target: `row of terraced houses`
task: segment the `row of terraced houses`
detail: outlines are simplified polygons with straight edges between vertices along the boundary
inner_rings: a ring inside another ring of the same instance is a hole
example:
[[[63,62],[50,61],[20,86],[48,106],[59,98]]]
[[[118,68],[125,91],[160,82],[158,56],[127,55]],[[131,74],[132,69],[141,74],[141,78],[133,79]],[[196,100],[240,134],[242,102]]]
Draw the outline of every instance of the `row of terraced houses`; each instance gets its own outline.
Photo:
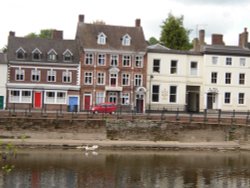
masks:
[[[70,111],[81,111],[88,110],[94,105],[104,102],[113,102],[123,109],[132,109],[139,113],[143,113],[147,110],[176,109],[198,112],[207,109],[213,109],[247,111],[250,104],[250,52],[248,40],[248,33],[246,28],[239,36],[239,45],[235,46],[225,45],[222,34],[213,34],[211,44],[205,44],[205,30],[199,30],[199,36],[194,39],[194,48],[189,51],[182,51],[169,49],[159,44],[153,45],[148,45],[145,39],[140,19],[136,19],[134,27],[84,23],[84,15],[79,15],[75,40],[64,40],[62,31],[54,30],[51,39],[17,37],[14,32],[9,32],[7,54],[0,53],[0,71],[1,75],[0,86],[0,109],[26,109],[39,110],[43,109],[52,110],[60,109]]]

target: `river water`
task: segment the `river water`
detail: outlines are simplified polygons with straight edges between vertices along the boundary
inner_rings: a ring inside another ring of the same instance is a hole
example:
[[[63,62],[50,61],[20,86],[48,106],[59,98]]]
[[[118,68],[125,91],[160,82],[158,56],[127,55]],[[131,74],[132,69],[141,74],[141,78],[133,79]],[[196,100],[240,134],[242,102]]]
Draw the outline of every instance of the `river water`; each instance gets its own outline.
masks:
[[[18,152],[18,156],[9,162],[16,166],[11,172],[7,173],[1,171],[0,178],[0,187],[7,188],[56,188],[151,188],[250,188],[250,152],[222,152],[180,151],[176,152],[172,151],[111,151],[85,152],[77,150],[43,150],[38,151],[34,150],[30,151],[23,150]]]

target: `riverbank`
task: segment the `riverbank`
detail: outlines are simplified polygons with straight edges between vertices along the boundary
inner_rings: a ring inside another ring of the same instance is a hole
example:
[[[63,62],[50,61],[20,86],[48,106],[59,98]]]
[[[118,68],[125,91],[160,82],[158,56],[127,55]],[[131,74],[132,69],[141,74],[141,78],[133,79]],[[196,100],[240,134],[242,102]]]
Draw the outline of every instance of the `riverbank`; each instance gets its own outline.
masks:
[[[241,144],[236,141],[214,142],[189,142],[167,141],[144,141],[108,140],[107,139],[103,140],[83,140],[61,139],[23,139],[3,139],[0,141],[4,144],[9,143],[13,144],[17,147],[22,148],[31,148],[38,149],[36,148],[55,149],[72,149],[78,147],[76,146],[89,145],[87,146],[97,145],[99,146],[98,150],[106,149],[110,149],[115,150],[115,149],[128,150],[213,150],[218,151],[239,150],[250,151],[250,144]]]

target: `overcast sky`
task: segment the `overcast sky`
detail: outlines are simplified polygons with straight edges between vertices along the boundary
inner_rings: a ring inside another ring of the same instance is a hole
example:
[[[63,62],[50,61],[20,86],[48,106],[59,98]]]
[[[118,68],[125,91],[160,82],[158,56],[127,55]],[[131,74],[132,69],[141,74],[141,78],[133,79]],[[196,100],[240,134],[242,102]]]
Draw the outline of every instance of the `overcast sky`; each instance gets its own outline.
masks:
[[[85,14],[85,22],[90,23],[97,20],[101,20],[110,25],[134,26],[135,20],[140,17],[146,40],[153,36],[158,39],[160,36],[162,22],[168,17],[169,11],[175,16],[184,16],[184,26],[192,31],[190,35],[190,41],[196,36],[199,29],[205,29],[206,33],[206,43],[211,43],[210,37],[212,33],[224,34],[224,42],[229,45],[238,45],[238,36],[246,26],[250,30],[250,0],[151,0],[78,0],[2,0],[0,4],[0,16],[1,20],[0,35],[0,49],[7,44],[7,40],[9,31],[15,31],[16,36],[23,36],[33,32],[38,33],[42,29],[53,29],[64,30],[64,39],[74,39],[79,14]]]

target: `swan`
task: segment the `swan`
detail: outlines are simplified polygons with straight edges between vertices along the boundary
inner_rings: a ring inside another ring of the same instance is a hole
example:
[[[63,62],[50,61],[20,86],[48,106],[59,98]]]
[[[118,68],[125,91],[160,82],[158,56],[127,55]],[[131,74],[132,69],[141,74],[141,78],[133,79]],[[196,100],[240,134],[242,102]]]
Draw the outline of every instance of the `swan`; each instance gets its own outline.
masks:
[[[87,151],[91,151],[95,150],[100,146],[96,145],[90,146],[86,145],[88,146],[78,146],[75,148],[80,149],[85,149]]]

